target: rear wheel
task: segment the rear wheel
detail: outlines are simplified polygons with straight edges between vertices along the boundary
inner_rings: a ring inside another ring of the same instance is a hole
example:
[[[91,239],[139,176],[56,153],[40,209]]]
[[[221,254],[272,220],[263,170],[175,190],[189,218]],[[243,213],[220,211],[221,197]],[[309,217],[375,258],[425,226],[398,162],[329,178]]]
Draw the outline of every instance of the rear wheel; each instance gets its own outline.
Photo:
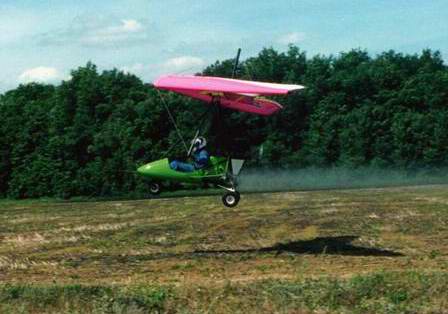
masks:
[[[161,190],[161,186],[160,183],[156,182],[151,182],[149,186],[149,190],[152,195],[156,195],[160,194]]]
[[[236,207],[240,199],[240,193],[236,191],[234,192],[227,192],[227,193],[223,195],[222,200],[224,205],[228,207]]]

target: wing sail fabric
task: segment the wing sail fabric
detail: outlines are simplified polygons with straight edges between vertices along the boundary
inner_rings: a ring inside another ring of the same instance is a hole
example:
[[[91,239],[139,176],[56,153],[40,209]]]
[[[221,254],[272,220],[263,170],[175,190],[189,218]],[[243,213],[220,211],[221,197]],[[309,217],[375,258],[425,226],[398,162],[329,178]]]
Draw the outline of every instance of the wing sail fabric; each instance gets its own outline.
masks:
[[[292,91],[303,89],[302,85],[283,84],[267,83],[214,77],[171,75],[159,77],[154,83],[154,86],[159,89],[172,91],[181,94],[207,102],[212,102],[214,97],[219,97],[221,106],[240,111],[263,115],[271,115],[283,107],[277,102],[260,97],[262,96],[285,95]]]

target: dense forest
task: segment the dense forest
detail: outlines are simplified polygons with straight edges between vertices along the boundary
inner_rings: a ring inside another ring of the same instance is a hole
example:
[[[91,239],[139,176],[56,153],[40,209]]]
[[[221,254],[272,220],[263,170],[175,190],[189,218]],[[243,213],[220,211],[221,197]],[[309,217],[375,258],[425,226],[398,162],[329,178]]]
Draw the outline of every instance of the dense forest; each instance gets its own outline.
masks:
[[[390,51],[374,56],[363,50],[354,50],[334,56],[318,55],[310,58],[296,46],[290,46],[287,52],[279,52],[271,48],[262,50],[258,55],[242,61],[237,72],[237,78],[273,82],[305,84],[306,90],[276,99],[285,106],[283,110],[271,117],[263,117],[237,112],[224,112],[229,143],[227,150],[247,158],[249,167],[300,168],[311,167],[347,167],[354,168],[368,166],[399,169],[439,169],[448,166],[448,70],[439,52],[426,50],[419,54],[410,55]],[[60,197],[122,195],[147,190],[147,184],[135,174],[136,167],[144,163],[161,158],[168,154],[182,154],[182,145],[176,145],[178,139],[162,103],[159,92],[133,75],[114,70],[99,72],[94,64],[88,64],[73,71],[70,79],[56,86],[33,83],[21,86],[0,96],[0,196],[17,198],[51,196]],[[192,137],[207,106],[182,96],[161,92],[186,138]],[[230,59],[213,63],[199,74],[230,77],[234,61]],[[221,144],[214,139],[213,134],[204,134],[211,139],[210,150],[215,152]]]

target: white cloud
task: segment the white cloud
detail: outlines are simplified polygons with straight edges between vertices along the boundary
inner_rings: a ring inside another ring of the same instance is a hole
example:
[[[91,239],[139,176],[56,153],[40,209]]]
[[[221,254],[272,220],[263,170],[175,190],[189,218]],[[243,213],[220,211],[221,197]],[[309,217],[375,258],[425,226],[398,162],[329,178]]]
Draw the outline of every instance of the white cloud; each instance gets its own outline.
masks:
[[[277,40],[278,43],[281,44],[287,45],[288,44],[296,44],[305,40],[306,35],[302,32],[293,32],[285,34],[284,34],[280,36]]]
[[[122,30],[128,32],[134,32],[139,31],[143,29],[143,25],[139,22],[136,20],[130,19],[132,20],[122,20]]]
[[[20,83],[26,83],[35,82],[48,83],[56,81],[61,78],[57,69],[52,67],[47,67],[42,66],[38,67],[26,70],[20,75],[18,79]]]
[[[202,59],[198,57],[188,56],[179,56],[181,57],[177,57],[169,59],[165,62],[162,65],[162,69],[167,72],[176,72],[183,71],[198,70],[205,66],[205,61]]]
[[[166,74],[192,74],[202,70],[206,65],[206,61],[201,58],[192,56],[178,56],[180,57],[170,58],[164,62],[151,64],[137,63],[122,66],[118,69],[124,72],[133,74],[139,77],[145,81],[151,81],[161,75]]]
[[[122,43],[128,41],[128,40],[145,39],[146,35],[143,31],[142,33],[143,28],[142,24],[135,20],[121,20],[120,25],[114,25],[101,27],[97,29],[91,29],[86,31],[80,38],[80,42],[87,45],[105,45],[117,43]]]
[[[118,19],[110,17],[101,16],[89,17],[83,16],[75,18],[69,28],[40,35],[39,39],[39,43],[46,46],[79,44],[78,45],[91,47],[124,46],[132,44],[145,42],[150,37],[147,28],[139,21],[135,19]]]
[[[144,75],[148,67],[141,63],[137,63],[127,66],[122,66],[119,71],[123,71],[125,73],[133,74],[139,76]]]

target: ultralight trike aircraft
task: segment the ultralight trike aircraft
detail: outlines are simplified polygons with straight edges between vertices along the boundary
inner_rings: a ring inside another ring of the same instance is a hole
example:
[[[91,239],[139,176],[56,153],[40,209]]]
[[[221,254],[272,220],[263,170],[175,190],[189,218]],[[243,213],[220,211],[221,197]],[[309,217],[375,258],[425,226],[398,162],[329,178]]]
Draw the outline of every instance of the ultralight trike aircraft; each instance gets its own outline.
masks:
[[[285,95],[292,91],[305,88],[302,85],[279,84],[214,77],[179,75],[168,75],[157,78],[153,84],[157,89],[170,91],[201,100],[216,108],[226,108],[258,115],[269,116],[283,108],[280,104],[262,96]],[[220,187],[226,191],[222,198],[224,206],[233,207],[238,204],[240,197],[237,187],[236,179],[243,165],[244,160],[221,156],[210,156],[207,167],[189,172],[174,171],[170,166],[171,158],[166,158],[146,164],[138,168],[137,172],[143,176],[151,179],[150,192],[157,195],[161,190],[162,182],[189,183],[203,187],[208,186]],[[187,157],[191,157],[192,144],[189,149],[181,137],[187,153]],[[168,107],[166,108],[179,136],[178,129]],[[192,142],[200,135],[198,130]],[[220,109],[214,112],[220,113]]]

